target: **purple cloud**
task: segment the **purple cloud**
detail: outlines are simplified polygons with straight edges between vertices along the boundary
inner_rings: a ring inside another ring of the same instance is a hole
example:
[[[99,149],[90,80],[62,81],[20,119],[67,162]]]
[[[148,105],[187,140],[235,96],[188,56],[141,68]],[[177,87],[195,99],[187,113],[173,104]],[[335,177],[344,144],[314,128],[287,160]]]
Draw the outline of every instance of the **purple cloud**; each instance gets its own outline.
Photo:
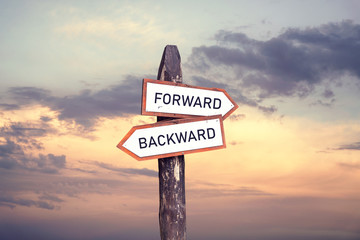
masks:
[[[83,90],[77,94],[62,97],[54,96],[52,92],[45,89],[33,87],[13,87],[8,90],[9,97],[12,99],[12,103],[4,103],[0,104],[0,109],[6,110],[13,109],[18,109],[33,104],[39,104],[47,107],[59,113],[58,118],[65,121],[73,121],[78,124],[89,130],[95,125],[97,120],[101,117],[110,117],[123,116],[127,114],[140,114],[142,81],[142,77],[127,76],[123,82],[109,86],[109,87],[96,91],[92,91],[88,89]],[[46,122],[50,120],[47,116],[42,117],[43,122]]]
[[[259,99],[281,96],[296,96],[303,97],[311,94],[315,86],[322,84],[325,79],[329,80],[333,76],[349,73],[360,80],[360,70],[358,66],[360,59],[360,45],[358,40],[360,36],[360,25],[349,21],[330,23],[316,27],[303,29],[291,28],[278,36],[265,41],[255,40],[240,32],[220,31],[214,36],[219,45],[194,47],[186,65],[203,73],[215,67],[218,69],[222,66],[227,68],[224,72],[220,72],[224,78],[231,74],[235,75],[236,83],[230,82],[231,86],[235,86],[242,95],[248,98],[256,92]],[[323,93],[323,98],[331,98],[335,95],[330,88]]]

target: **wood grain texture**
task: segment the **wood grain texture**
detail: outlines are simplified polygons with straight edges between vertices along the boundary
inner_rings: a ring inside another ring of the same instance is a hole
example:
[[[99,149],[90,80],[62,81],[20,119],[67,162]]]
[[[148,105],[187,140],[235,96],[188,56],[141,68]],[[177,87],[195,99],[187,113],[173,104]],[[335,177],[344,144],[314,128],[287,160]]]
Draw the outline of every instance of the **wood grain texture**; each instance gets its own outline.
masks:
[[[186,240],[186,214],[185,191],[185,164],[184,155],[179,156],[163,158],[158,159],[159,175],[159,201],[160,199],[159,214],[160,234],[162,240]],[[178,83],[182,83],[181,58],[176,45],[167,45],[164,50],[160,64],[157,79],[163,81],[168,81]],[[158,117],[157,121],[170,120],[175,118],[163,117]]]

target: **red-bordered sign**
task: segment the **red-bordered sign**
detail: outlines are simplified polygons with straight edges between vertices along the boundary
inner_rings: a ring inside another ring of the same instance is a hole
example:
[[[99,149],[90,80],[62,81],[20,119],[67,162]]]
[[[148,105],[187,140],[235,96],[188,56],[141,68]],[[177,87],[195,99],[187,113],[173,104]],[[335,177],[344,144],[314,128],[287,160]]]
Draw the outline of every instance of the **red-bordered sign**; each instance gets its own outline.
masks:
[[[156,158],[161,158],[205,151],[220,149],[226,147],[223,124],[223,120],[220,114],[216,116],[189,118],[158,122],[157,123],[138,126],[133,127],[119,143],[117,147],[138,160],[146,160]]]
[[[142,106],[142,115],[148,115],[181,118],[186,118],[198,116],[210,116],[221,115],[223,119],[227,118],[230,114],[236,110],[239,106],[235,102],[224,89],[214,88],[208,88],[188,85],[184,84],[148,79],[143,79]]]

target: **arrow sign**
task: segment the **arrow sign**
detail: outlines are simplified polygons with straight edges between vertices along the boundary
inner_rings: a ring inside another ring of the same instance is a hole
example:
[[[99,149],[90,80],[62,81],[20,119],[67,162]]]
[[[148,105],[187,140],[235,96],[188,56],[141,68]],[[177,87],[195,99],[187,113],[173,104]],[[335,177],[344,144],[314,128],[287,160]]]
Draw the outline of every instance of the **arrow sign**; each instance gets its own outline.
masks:
[[[186,154],[189,153],[199,152],[218,149],[226,147],[224,134],[222,117],[219,115],[216,116],[179,119],[138,126],[133,127],[121,141],[117,146],[119,148],[138,160],[145,160],[155,158],[161,158]]]
[[[142,109],[142,115],[152,115],[168,117],[184,118],[198,116],[210,116],[221,115],[224,120],[226,118],[239,107],[236,103],[235,103],[224,89],[212,88],[208,88],[193,86],[177,83],[148,79],[144,79],[143,82]]]

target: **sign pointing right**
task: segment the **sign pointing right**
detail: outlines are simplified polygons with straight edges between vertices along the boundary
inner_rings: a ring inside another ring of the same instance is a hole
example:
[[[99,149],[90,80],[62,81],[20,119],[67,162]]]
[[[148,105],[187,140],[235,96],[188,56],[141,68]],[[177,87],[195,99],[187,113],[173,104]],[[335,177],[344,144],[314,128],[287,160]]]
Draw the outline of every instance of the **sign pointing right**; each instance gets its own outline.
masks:
[[[148,79],[144,79],[143,82],[142,109],[142,115],[151,115],[168,117],[183,118],[198,116],[210,116],[221,115],[223,119],[227,118],[230,114],[236,110],[238,106],[235,102],[224,89],[199,87],[176,83],[156,80]]]

